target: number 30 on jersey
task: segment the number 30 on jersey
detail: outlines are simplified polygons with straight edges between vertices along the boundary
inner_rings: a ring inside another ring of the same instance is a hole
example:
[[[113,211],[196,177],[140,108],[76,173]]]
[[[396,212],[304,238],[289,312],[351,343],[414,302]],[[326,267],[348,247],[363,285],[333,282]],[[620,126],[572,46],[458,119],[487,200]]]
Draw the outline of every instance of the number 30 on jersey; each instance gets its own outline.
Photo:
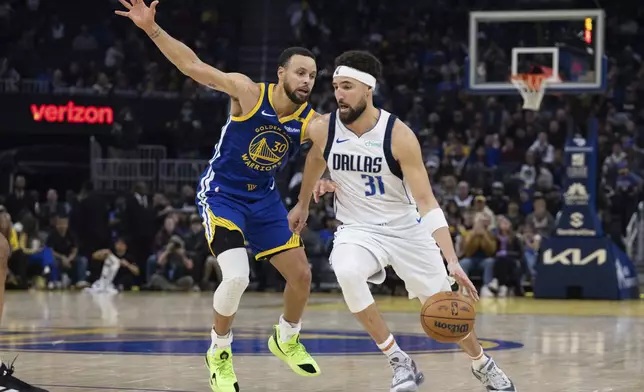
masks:
[[[366,180],[365,185],[367,189],[365,191],[365,196],[370,197],[376,195],[384,195],[385,193],[384,183],[381,176],[375,176],[364,174],[362,174],[362,179]]]

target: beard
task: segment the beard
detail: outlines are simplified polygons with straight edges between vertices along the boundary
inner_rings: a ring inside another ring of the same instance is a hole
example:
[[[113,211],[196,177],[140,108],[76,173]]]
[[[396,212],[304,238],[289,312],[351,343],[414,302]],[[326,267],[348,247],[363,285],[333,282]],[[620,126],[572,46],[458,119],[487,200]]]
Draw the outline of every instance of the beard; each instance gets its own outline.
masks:
[[[358,104],[355,108],[349,107],[348,111],[343,113],[344,112],[340,111],[339,116],[341,121],[345,124],[351,124],[357,120],[362,114],[365,111],[367,104],[365,99],[364,101]]]
[[[307,102],[309,97],[308,93],[304,98],[300,98],[295,92],[295,88],[294,90],[286,81],[284,84],[284,90],[288,98],[294,103],[298,105],[301,105]]]

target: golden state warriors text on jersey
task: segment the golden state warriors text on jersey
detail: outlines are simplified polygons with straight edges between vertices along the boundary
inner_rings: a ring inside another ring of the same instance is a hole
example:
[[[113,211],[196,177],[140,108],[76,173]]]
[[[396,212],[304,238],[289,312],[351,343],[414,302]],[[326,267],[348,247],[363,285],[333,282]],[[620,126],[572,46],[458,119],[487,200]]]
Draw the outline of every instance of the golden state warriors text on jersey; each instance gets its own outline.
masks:
[[[219,141],[215,148],[214,154],[209,167],[202,176],[200,186],[202,193],[220,192],[255,200],[263,198],[267,192],[274,190],[274,176],[299,149],[305,137],[306,128],[315,112],[308,103],[303,104],[290,116],[279,118],[272,104],[272,93],[274,85],[261,83],[260,88],[260,98],[254,108],[247,114],[240,117],[231,116],[224,127]]]
[[[280,168],[292,144],[289,137],[285,136],[282,129],[278,126],[272,125],[266,125],[255,128],[256,135],[249,144],[247,153],[242,155],[242,158],[247,167],[257,171],[272,171]]]

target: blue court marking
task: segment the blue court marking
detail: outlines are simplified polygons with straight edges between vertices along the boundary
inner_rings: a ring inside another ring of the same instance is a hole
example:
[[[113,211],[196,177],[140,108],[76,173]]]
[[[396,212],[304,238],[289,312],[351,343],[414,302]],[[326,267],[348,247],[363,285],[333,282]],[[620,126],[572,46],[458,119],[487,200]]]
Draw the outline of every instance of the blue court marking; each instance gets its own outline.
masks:
[[[51,328],[34,334],[22,334],[24,331],[3,331],[0,335],[0,351],[17,351],[59,353],[74,353],[85,354],[94,353],[124,355],[155,355],[202,356],[210,344],[209,330],[200,329],[110,328]],[[380,351],[366,332],[317,330],[302,330],[301,339],[310,354],[320,356],[375,355],[380,355]],[[258,356],[271,355],[266,344],[272,330],[265,328],[239,328],[234,330],[233,352],[237,355]],[[458,344],[446,344],[435,341],[422,334],[400,333],[395,335],[399,346],[410,353],[443,353],[460,351]],[[515,349],[523,347],[521,343],[510,341],[480,338],[483,347],[489,351]]]
[[[104,387],[82,386],[69,385],[49,384],[39,384],[36,386],[40,387],[51,388],[51,387],[62,388],[69,388],[87,390],[106,390],[129,391],[152,392],[195,392],[197,391],[181,390],[155,389],[135,388]]]

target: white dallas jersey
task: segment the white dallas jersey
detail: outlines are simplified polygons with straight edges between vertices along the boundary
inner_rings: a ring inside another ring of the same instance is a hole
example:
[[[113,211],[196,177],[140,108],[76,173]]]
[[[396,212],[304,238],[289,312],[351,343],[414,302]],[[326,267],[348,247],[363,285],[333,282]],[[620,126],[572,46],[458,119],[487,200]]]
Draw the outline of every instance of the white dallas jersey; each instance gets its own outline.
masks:
[[[375,126],[369,131],[359,137],[347,128],[341,121],[337,112],[333,112],[330,117],[328,137],[324,154],[332,180],[340,185],[335,192],[334,204],[337,218],[345,225],[359,224],[376,225],[407,225],[413,223],[418,218],[417,207],[405,182],[398,162],[394,159],[391,148],[392,129],[397,117],[381,109],[380,116]]]

